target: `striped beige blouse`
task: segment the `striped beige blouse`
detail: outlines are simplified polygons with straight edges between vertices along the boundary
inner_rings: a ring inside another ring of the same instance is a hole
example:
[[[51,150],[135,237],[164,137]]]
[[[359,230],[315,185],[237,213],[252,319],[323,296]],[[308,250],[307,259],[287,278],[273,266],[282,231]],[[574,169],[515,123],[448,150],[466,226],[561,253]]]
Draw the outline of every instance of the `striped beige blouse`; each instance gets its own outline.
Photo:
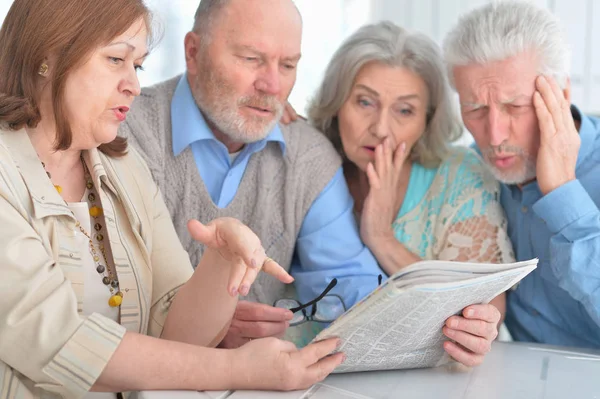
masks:
[[[85,287],[80,252],[82,235],[76,227],[76,220],[47,177],[25,131],[0,130],[0,296],[0,398],[81,398],[89,391],[118,346],[125,332],[130,331],[160,336],[169,307],[177,289],[189,279],[193,271],[188,256],[179,242],[166,207],[145,163],[134,150],[121,159],[110,158],[96,150],[87,151],[84,155],[100,196],[121,290],[125,293],[120,311],[120,324],[97,314],[84,318],[81,313]]]

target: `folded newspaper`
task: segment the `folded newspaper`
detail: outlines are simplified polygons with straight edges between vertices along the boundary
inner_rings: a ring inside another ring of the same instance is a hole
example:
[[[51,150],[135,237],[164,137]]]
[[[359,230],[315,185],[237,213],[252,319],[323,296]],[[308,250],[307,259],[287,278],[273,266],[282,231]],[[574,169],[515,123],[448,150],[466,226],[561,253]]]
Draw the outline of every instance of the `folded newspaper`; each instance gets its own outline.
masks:
[[[442,334],[442,327],[450,316],[461,313],[464,308],[473,304],[488,303],[498,295],[512,287],[537,267],[538,259],[527,261],[508,264],[485,264],[442,261],[422,261],[405,268],[389,278],[386,282],[350,309],[316,336],[315,341],[331,337],[340,337],[343,345],[338,349],[346,355],[346,361],[336,369],[334,373],[395,369],[435,367],[452,361],[443,349],[443,342],[449,339]]]

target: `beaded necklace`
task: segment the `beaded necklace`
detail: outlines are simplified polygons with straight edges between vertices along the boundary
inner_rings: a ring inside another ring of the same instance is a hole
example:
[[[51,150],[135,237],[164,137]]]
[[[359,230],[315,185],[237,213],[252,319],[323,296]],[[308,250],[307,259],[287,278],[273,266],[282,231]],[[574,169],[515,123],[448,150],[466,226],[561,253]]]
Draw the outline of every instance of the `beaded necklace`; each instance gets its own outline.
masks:
[[[115,271],[110,268],[106,253],[104,230],[104,226],[100,222],[102,221],[103,209],[95,203],[100,198],[96,190],[90,173],[82,156],[80,157],[84,170],[84,176],[86,183],[86,200],[89,210],[89,214],[93,220],[93,225],[95,232],[92,239],[92,234],[87,232],[77,220],[76,227],[89,239],[89,250],[96,266],[96,270],[102,277],[103,284],[107,286],[111,294],[107,304],[112,307],[119,307],[122,302],[123,294],[119,287],[119,281]],[[54,186],[58,193],[62,194],[62,188],[59,184]],[[45,169],[45,165],[42,161],[42,165],[48,177],[51,181],[51,174]]]

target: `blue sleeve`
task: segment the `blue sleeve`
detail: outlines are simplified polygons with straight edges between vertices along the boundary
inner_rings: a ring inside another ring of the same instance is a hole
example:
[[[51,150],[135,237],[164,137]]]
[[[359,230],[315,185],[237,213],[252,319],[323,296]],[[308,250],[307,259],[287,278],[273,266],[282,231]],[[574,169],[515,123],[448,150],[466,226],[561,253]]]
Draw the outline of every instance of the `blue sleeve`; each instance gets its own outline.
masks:
[[[302,303],[311,300],[320,294],[334,277],[339,282],[332,292],[342,297],[347,308],[353,305],[376,288],[378,284],[378,275],[386,275],[379,267],[374,257],[366,246],[362,243],[353,213],[353,200],[350,194],[341,167],[315,200],[307,213],[299,234],[296,245],[297,262],[293,263],[291,269],[299,299]]]
[[[600,326],[600,211],[588,193],[578,180],[574,180],[556,189],[543,197],[534,204],[533,210],[546,224],[552,235],[550,241],[550,263],[552,271],[558,279],[560,286],[576,300],[582,303],[593,320]]]

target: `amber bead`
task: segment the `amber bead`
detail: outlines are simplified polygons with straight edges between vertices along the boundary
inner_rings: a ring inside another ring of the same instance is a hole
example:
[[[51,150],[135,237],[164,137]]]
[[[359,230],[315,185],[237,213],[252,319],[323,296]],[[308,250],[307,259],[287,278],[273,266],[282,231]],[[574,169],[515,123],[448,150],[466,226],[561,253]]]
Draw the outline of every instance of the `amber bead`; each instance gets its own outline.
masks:
[[[117,307],[121,305],[123,299],[122,296],[118,295],[112,295],[109,299],[109,306],[113,307]]]
[[[102,215],[102,208],[95,206],[94,206],[90,208],[89,212],[92,217],[98,217]]]

